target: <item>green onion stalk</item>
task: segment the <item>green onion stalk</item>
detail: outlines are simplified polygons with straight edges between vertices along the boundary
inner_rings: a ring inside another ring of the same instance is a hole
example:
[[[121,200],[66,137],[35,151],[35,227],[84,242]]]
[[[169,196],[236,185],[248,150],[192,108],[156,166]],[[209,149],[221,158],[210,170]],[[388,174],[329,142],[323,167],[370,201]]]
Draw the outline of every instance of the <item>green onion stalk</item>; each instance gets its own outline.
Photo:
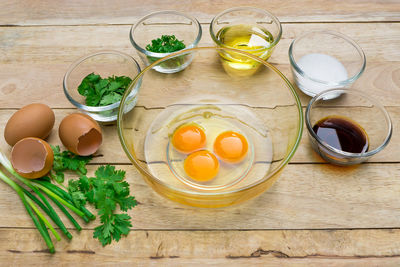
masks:
[[[36,227],[39,231],[47,245],[51,253],[55,253],[54,245],[47,231],[46,224],[47,226],[51,225],[43,215],[37,208],[33,209],[34,203],[27,201],[27,195],[23,191],[21,187],[12,180],[5,175],[4,173],[0,171],[0,179],[2,180],[15,190],[18,195],[23,203],[29,215],[32,219]],[[51,227],[52,231],[56,238],[56,239],[60,239],[59,235],[55,231],[53,227]],[[37,215],[35,217],[34,211]]]
[[[30,192],[0,171],[0,179],[14,189],[20,198],[26,209],[43,238],[51,253],[55,253],[55,249],[47,229],[47,227],[57,240],[61,239],[59,235],[51,224],[39,209],[38,207],[47,214],[50,219],[56,224],[67,238],[71,240],[72,236],[64,224],[47,199],[45,195],[55,203],[71,222],[78,231],[82,229],[81,227],[68,211],[67,208],[79,216],[86,222],[95,219],[95,216],[83,206],[77,206],[73,203],[70,195],[62,189],[44,180],[29,180],[19,175],[13,168],[10,162],[4,154],[0,152],[0,164],[4,166],[7,171],[11,174],[19,181],[32,190],[32,192]],[[33,194],[34,192],[38,197]]]

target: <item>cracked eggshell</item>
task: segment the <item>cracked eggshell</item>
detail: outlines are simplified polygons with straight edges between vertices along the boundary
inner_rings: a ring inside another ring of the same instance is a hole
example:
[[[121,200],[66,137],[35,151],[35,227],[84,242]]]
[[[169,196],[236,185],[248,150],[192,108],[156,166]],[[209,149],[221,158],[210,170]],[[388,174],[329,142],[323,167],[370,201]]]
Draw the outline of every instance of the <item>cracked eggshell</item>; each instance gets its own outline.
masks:
[[[41,139],[33,137],[27,137],[29,138],[24,138],[19,141],[13,146],[11,154],[11,162],[13,167],[17,173],[26,178],[33,179],[39,178],[45,176],[51,169],[53,164],[54,156],[53,152],[49,144],[45,141]]]
[[[51,108],[44,104],[36,103],[25,106],[13,114],[7,123],[4,132],[4,136],[6,141],[10,146],[14,146],[18,141],[26,137],[36,137],[41,139],[45,139],[50,133],[54,125],[55,119],[54,113]]]
[[[102,142],[102,132],[100,127],[98,123],[88,115],[80,113],[74,113],[65,117],[62,121],[59,127],[59,135],[60,139],[65,147],[70,151],[78,155],[85,156],[91,155],[97,151],[100,146]]]

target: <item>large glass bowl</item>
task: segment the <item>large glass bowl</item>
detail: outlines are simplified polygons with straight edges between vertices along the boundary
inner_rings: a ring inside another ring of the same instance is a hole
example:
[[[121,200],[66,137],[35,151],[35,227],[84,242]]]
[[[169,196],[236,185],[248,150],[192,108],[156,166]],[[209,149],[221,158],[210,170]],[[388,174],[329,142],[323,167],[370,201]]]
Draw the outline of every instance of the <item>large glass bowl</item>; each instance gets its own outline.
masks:
[[[121,101],[117,122],[119,135],[122,146],[130,160],[139,170],[148,184],[157,192],[170,199],[184,204],[201,207],[221,207],[240,203],[257,196],[269,188],[277,179],[279,175],[294,154],[301,138],[303,127],[303,116],[300,102],[293,87],[285,76],[272,65],[255,56],[235,49],[211,47],[201,47],[178,52],[155,62],[146,68],[137,76]],[[186,156],[179,155],[170,144],[171,136],[178,127],[187,124],[194,125],[198,124],[205,129],[207,138],[207,150],[215,139],[216,131],[233,130],[243,133],[249,144],[249,149],[245,159],[236,165],[230,165],[220,161],[220,173],[210,182],[201,183],[188,179],[180,168]],[[256,73],[242,72],[221,61],[219,54],[223,52],[234,53],[258,62],[261,66]],[[193,54],[193,62],[184,71],[173,74],[162,74],[151,69],[169,59],[183,56],[188,53]],[[135,108],[130,110],[126,103],[127,97],[136,83],[142,81]]]

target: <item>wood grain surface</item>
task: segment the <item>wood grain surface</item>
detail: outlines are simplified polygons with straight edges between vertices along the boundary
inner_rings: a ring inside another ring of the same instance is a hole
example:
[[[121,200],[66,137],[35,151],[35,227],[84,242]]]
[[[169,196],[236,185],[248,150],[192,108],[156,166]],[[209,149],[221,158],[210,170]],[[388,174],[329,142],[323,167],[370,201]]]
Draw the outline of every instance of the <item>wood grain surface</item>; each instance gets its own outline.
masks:
[[[71,241],[64,240],[54,243],[57,251],[54,256],[47,253],[45,244],[26,212],[18,197],[8,186],[0,181],[0,266],[70,266],[112,266],[200,266],[204,265],[253,266],[400,266],[400,260],[400,138],[399,129],[400,111],[400,4],[398,0],[369,1],[363,0],[333,1],[292,0],[286,1],[238,0],[233,6],[253,6],[269,10],[282,21],[283,35],[270,61],[292,80],[287,51],[291,42],[305,31],[326,29],[339,31],[353,38],[363,49],[367,58],[367,69],[353,87],[365,92],[382,103],[391,116],[394,130],[390,145],[368,162],[354,167],[341,168],[327,164],[311,149],[306,129],[297,152],[276,183],[266,192],[257,198],[238,206],[211,210],[186,207],[167,200],[155,193],[144,181],[138,172],[129,162],[120,145],[115,125],[103,125],[104,143],[89,167],[90,176],[102,164],[110,163],[127,172],[127,180],[140,205],[130,211],[133,227],[128,237],[104,248],[91,236],[99,221],[88,224],[80,222],[84,229],[79,234],[72,229],[72,225],[61,215],[74,237]],[[4,129],[7,120],[16,110],[29,103],[38,102],[48,104],[56,113],[56,124],[47,142],[60,145],[56,129],[64,116],[77,111],[65,98],[62,88],[62,79],[70,64],[83,55],[100,50],[113,49],[132,55],[143,66],[129,40],[129,28],[141,17],[153,11],[175,9],[192,14],[202,23],[204,33],[199,46],[212,46],[208,24],[216,14],[232,6],[230,1],[195,0],[191,1],[133,1],[121,0],[109,1],[49,0],[41,1],[29,0],[25,1],[3,0],[0,5],[0,129]],[[10,147],[0,137],[0,150],[9,155]],[[298,91],[304,108],[311,98]],[[144,116],[152,117],[151,109],[146,111]],[[67,179],[76,178],[69,173]]]
[[[3,67],[0,76],[0,106],[5,107],[19,108],[32,102],[41,102],[49,105],[53,108],[69,108],[74,106],[65,98],[62,88],[62,80],[68,68],[74,61],[86,54],[100,50],[111,49],[122,51],[133,56],[141,64],[140,60],[129,40],[129,26],[64,26],[62,27],[3,27],[0,33],[0,63]],[[303,32],[318,29],[325,29],[336,30],[353,37],[363,49],[367,58],[367,66],[364,74],[355,82],[354,87],[366,92],[386,106],[398,106],[400,97],[400,56],[398,52],[400,45],[400,23],[339,23],[319,23],[315,24],[288,24],[283,26],[283,35],[280,42],[269,61],[274,64],[286,75],[291,79],[291,75],[287,51],[291,42]],[[205,46],[212,45],[207,25],[203,25],[204,33],[200,45]],[[309,97],[299,91],[303,106],[308,103]],[[377,41],[385,46],[377,45]]]
[[[234,229],[332,229],[355,228],[400,228],[400,203],[397,199],[400,188],[400,173],[398,164],[382,164],[377,163],[345,168],[324,164],[289,164],[274,185],[262,195],[252,200],[237,206],[218,209],[201,209],[184,206],[165,199],[154,192],[143,180],[136,169],[129,165],[116,165],[117,169],[127,170],[126,179],[130,183],[132,192],[139,201],[139,205],[130,211],[135,229]],[[14,226],[23,227],[33,227],[33,223],[29,218],[15,193],[3,183],[0,183],[0,214],[8,214],[0,219],[0,227]],[[97,169],[98,165],[92,165],[88,167],[90,176]],[[97,223],[85,225],[82,221],[82,225],[87,229],[93,229]],[[9,207],[14,203],[18,203],[11,211]]]
[[[234,2],[226,0],[218,1],[203,0],[181,1],[168,0],[164,1],[150,0],[143,2],[130,0],[101,1],[90,0],[83,3],[78,0],[62,1],[64,0],[24,1],[3,0],[1,4],[0,23],[4,25],[68,25],[91,24],[132,24],[140,18],[149,13],[162,10],[179,10],[193,15],[202,23],[208,23],[218,13],[228,8],[239,6],[252,6],[268,10],[277,16],[282,22],[337,21],[355,21],[359,22],[368,21],[399,21],[400,8],[397,0],[367,1],[363,0],[335,1],[290,0],[284,2],[277,0],[268,1],[256,0],[249,1],[239,0]]]
[[[58,243],[59,252],[54,255],[49,255],[43,251],[35,231],[30,229],[16,229],[12,232],[6,229],[0,229],[0,261],[13,265],[48,265],[57,262],[62,265],[82,266],[86,265],[107,266],[113,265],[124,266],[218,266],[222,265],[235,266],[243,265],[260,266],[378,266],[386,265],[395,266],[399,263],[400,254],[398,243],[400,236],[400,230],[301,230],[245,231],[153,231],[133,230],[127,238],[105,249],[100,244],[86,241],[91,239],[92,231],[84,230],[70,242],[63,240]],[[30,261],[25,261],[28,256]]]

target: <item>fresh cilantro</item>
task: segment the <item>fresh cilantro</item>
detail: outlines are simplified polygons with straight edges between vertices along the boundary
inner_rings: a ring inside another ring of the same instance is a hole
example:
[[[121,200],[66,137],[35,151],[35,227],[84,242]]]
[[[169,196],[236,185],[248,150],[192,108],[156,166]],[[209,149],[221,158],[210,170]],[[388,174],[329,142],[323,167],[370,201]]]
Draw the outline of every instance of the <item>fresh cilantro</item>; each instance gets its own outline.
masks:
[[[97,226],[92,237],[99,239],[103,246],[110,244],[114,240],[119,241],[122,235],[126,236],[129,232],[132,225],[130,221],[131,217],[127,213],[115,214],[118,205],[121,211],[125,212],[134,207],[137,203],[134,197],[130,195],[129,184],[124,179],[125,175],[125,171],[121,170],[115,170],[114,166],[107,165],[98,167],[95,173],[95,177],[82,176],[77,180],[69,180],[68,190],[72,198],[74,203],[83,205],[87,202],[93,204],[98,211],[100,218],[101,225]]]
[[[51,146],[54,154],[54,158],[53,167],[50,173],[50,177],[59,183],[63,183],[64,179],[64,171],[69,170],[76,172],[80,176],[87,174],[86,164],[92,159],[92,156],[80,156],[73,153],[69,151],[65,151],[61,152],[59,146]]]
[[[91,73],[84,78],[81,83],[78,87],[78,91],[81,95],[86,97],[85,101],[88,106],[104,106],[112,104],[117,102],[121,100],[124,93],[132,81],[132,79],[126,76],[113,76],[106,78],[101,78],[98,74]]]
[[[61,151],[59,146],[52,146],[54,158],[53,168],[49,176],[61,184],[64,180],[64,173],[67,169],[76,172],[81,178],[68,180],[68,192],[74,205],[78,207],[83,206],[87,203],[93,204],[98,211],[101,224],[95,230],[93,237],[99,239],[103,246],[109,244],[114,240],[119,241],[121,237],[128,234],[132,225],[130,221],[131,217],[127,213],[118,214],[114,212],[118,207],[123,213],[137,205],[135,198],[130,195],[129,184],[124,180],[125,176],[125,171],[121,170],[115,170],[115,167],[108,165],[99,167],[95,173],[95,177],[86,177],[87,172],[86,165],[92,158],[91,156],[78,156],[69,151]]]
[[[115,92],[111,92],[110,94],[106,95],[101,99],[100,104],[102,106],[109,105],[117,102],[121,100],[122,99],[122,95]]]
[[[146,50],[153,52],[160,53],[169,53],[181,50],[185,48],[186,47],[184,43],[176,38],[175,35],[163,35],[159,38],[152,40],[150,44],[146,46]]]

